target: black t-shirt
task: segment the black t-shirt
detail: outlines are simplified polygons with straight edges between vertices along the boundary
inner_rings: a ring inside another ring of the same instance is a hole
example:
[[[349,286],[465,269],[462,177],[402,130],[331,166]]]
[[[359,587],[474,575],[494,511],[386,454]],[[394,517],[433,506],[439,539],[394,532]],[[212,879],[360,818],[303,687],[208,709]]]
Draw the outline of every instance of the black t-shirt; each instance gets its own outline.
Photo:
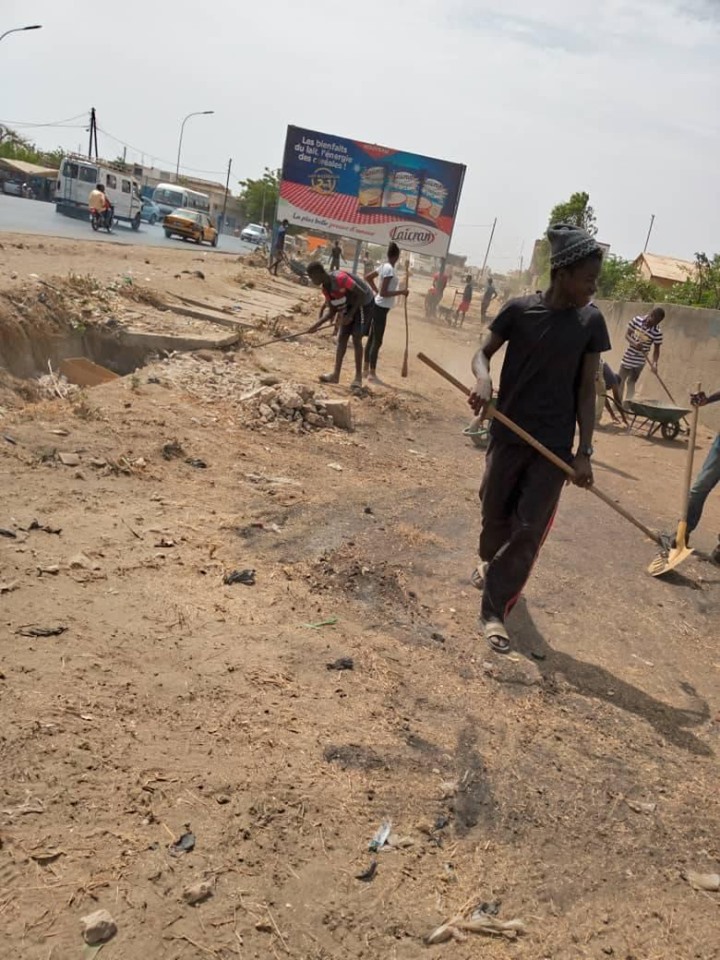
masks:
[[[612,349],[603,315],[593,304],[581,309],[550,310],[542,297],[536,294],[509,301],[501,310],[490,326],[491,331],[507,343],[496,405],[499,410],[550,449],[565,454],[572,450],[577,414],[577,393],[583,359],[588,352],[598,354]],[[491,434],[495,439],[510,443],[524,442],[497,421],[492,421]]]

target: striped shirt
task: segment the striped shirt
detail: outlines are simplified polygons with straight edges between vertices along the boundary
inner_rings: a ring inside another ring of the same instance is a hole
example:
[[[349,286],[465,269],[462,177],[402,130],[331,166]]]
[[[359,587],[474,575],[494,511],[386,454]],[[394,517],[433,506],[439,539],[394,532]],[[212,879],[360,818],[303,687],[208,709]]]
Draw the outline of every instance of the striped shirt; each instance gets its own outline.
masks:
[[[622,366],[633,369],[643,368],[652,346],[660,346],[663,341],[663,335],[658,327],[647,325],[645,317],[635,316],[628,326],[628,335],[629,341],[621,362]]]

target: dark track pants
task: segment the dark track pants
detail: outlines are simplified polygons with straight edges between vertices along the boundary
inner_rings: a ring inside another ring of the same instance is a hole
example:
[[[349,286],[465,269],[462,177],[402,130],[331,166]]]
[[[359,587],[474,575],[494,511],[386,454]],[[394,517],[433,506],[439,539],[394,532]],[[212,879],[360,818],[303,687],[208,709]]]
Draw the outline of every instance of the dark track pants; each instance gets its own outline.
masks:
[[[488,563],[480,614],[483,620],[496,619],[503,622],[518,599],[528,579],[537,556],[552,524],[565,478],[562,472],[527,445],[502,443],[493,440],[486,456],[486,468],[480,491],[482,507],[482,526],[479,545],[480,559]]]

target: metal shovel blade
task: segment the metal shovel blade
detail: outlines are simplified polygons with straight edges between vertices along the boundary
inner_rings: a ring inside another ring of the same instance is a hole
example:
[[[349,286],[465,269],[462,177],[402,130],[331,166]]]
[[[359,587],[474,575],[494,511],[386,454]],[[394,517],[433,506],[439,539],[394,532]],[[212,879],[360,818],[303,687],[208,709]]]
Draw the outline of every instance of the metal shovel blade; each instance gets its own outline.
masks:
[[[648,573],[655,577],[663,575],[673,570],[687,559],[694,553],[693,549],[686,546],[679,546],[671,549],[668,553],[660,553],[651,563],[648,568]]]

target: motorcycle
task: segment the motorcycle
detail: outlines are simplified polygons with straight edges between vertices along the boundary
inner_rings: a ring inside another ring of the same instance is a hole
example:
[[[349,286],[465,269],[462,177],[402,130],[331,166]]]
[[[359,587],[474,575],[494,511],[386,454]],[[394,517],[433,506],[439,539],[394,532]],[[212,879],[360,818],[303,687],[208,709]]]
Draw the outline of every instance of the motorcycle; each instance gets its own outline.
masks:
[[[113,211],[111,206],[109,209],[101,212],[95,209],[90,209],[90,218],[92,229],[97,232],[102,227],[109,233],[111,232],[113,217]]]

